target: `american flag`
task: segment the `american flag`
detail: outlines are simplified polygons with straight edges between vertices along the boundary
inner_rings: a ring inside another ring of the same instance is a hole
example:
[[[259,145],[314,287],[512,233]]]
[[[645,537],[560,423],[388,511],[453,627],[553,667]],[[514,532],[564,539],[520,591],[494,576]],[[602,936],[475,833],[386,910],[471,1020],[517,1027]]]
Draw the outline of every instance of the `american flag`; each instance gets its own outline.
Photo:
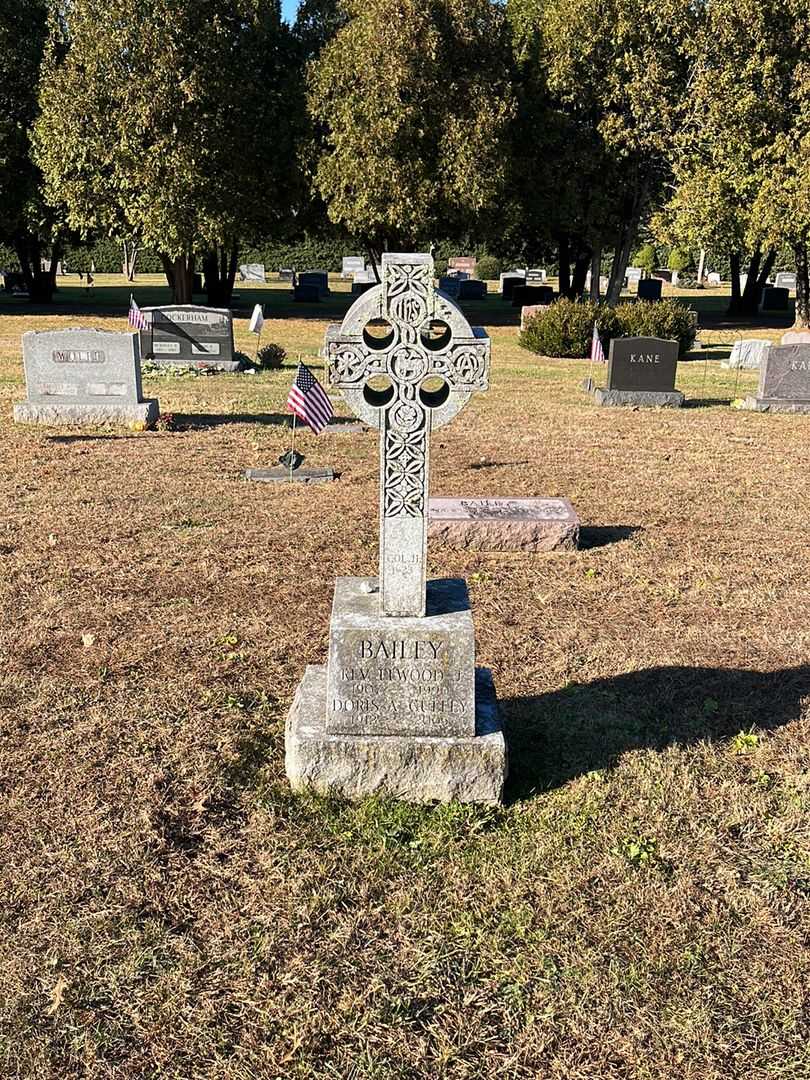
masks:
[[[331,402],[318,381],[307,366],[299,362],[297,373],[288,395],[287,406],[297,417],[308,425],[315,434],[319,434],[324,428],[333,414]]]
[[[594,323],[590,359],[593,362],[605,363],[605,357],[598,329],[597,322]]]
[[[128,321],[129,326],[137,330],[141,330],[148,329],[149,323],[147,317],[143,314],[131,294]]]

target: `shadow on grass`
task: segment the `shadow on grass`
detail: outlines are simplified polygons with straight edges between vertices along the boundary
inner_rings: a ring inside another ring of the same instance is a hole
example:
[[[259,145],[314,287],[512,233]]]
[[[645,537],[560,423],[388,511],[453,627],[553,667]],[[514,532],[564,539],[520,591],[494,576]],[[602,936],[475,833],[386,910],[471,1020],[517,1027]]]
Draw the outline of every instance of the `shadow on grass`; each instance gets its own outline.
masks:
[[[242,424],[254,424],[268,426],[285,426],[291,424],[292,414],[286,413],[274,413],[256,414],[236,413],[231,414],[175,413],[174,418],[175,424],[180,428],[195,429],[210,428],[229,425]]]
[[[589,550],[628,540],[638,532],[642,531],[640,526],[604,526],[602,527],[586,527],[580,529],[580,550]]]
[[[684,402],[682,407],[686,409],[693,409],[705,407],[730,406],[732,399],[731,397],[717,398],[693,398],[687,397]]]
[[[662,749],[670,745],[687,746],[702,741],[723,741],[751,728],[773,730],[801,717],[803,698],[810,696],[810,665],[773,672],[687,667],[660,667],[568,686],[561,690],[532,697],[505,699],[502,704],[510,755],[510,773],[507,792],[508,801],[518,801],[592,771],[612,767],[624,752],[645,748]]]
[[[87,434],[65,435],[49,435],[45,437],[45,441],[58,444],[68,444],[86,442],[119,440],[135,439],[142,436],[119,433],[107,433],[105,434]]]

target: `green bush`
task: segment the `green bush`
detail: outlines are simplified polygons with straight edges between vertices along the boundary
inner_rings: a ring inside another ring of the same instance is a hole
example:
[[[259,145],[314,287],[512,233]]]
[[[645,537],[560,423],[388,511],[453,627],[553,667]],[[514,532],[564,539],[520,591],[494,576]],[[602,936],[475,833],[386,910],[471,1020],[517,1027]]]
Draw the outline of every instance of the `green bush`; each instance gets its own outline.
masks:
[[[645,244],[634,255],[632,265],[639,267],[648,273],[652,273],[657,264],[657,255],[655,246],[651,244]]]
[[[565,299],[560,299],[531,318],[520,336],[520,345],[542,356],[565,358],[587,358],[590,354],[594,321],[597,323],[606,355],[610,340],[616,336],[639,336],[678,340],[682,354],[690,350],[696,337],[696,326],[693,311],[672,299],[656,302],[639,301],[621,304],[614,309],[588,302],[576,302]]]
[[[502,264],[496,257],[489,255],[485,255],[478,259],[476,269],[476,274],[479,279],[485,281],[498,280],[502,270]]]
[[[621,336],[646,336],[679,341],[681,354],[687,352],[692,348],[696,335],[696,322],[692,310],[672,298],[656,302],[639,301],[620,305],[614,310]]]
[[[576,302],[562,298],[532,317],[520,337],[520,344],[538,354],[551,357],[582,358],[590,355],[594,322],[598,324],[604,347],[615,332],[616,320],[615,310],[588,302]]]
[[[268,343],[259,349],[256,360],[256,366],[268,369],[276,369],[281,367],[287,356],[286,350],[281,346],[275,343]]]
[[[689,253],[682,248],[674,247],[671,251],[668,260],[668,268],[672,271],[681,274],[692,267],[693,261]]]

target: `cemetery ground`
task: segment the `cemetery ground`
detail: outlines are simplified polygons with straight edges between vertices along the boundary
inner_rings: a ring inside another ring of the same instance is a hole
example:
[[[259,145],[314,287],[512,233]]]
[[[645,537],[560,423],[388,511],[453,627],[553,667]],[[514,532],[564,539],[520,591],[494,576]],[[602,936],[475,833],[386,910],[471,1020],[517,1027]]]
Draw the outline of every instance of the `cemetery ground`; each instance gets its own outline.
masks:
[[[757,373],[681,362],[677,381],[689,404],[678,411],[599,409],[579,388],[588,362],[541,360],[516,345],[515,312],[497,299],[466,308],[493,336],[492,388],[432,439],[433,495],[567,496],[583,521],[583,550],[536,556],[429,549],[430,574],[468,578],[481,663],[493,669],[506,720],[512,766],[505,808],[423,807],[381,801],[347,804],[291,795],[283,773],[283,721],[305,664],[324,662],[334,577],[376,573],[378,469],[375,432],[298,436],[307,463],[341,472],[333,485],[273,487],[243,481],[245,467],[272,465],[290,443],[284,404],[299,350],[315,368],[327,320],[346,310],[342,295],[313,308],[287,303],[288,289],[240,289],[237,347],[253,353],[246,317],[255,298],[269,301],[263,342],[278,341],[290,354],[283,370],[256,374],[145,378],[177,430],[148,432],[29,428],[11,424],[11,403],[22,398],[22,331],[82,325],[124,330],[129,287],[98,284],[92,297],[67,288],[54,308],[33,314],[23,302],[0,301],[0,645],[0,882],[0,1073],[3,1077],[184,1078],[563,1078],[567,1080],[793,1078],[809,1077],[810,896],[810,559],[810,417],[738,412],[729,403],[755,390]],[[715,357],[728,352],[737,331],[720,320],[721,298],[708,296],[719,326],[701,335]],[[142,307],[165,295],[135,284]],[[754,332],[778,339],[782,327],[762,324]]]

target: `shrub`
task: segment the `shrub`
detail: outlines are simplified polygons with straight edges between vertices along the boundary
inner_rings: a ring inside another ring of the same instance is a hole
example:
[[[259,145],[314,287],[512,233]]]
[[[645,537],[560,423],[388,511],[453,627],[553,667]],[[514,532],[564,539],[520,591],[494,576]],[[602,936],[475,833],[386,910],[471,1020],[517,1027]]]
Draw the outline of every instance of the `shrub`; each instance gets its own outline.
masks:
[[[688,252],[681,248],[675,247],[670,252],[668,263],[668,268],[672,271],[681,274],[692,267],[692,259]]]
[[[690,350],[696,337],[696,323],[692,310],[672,299],[656,302],[641,301],[621,304],[615,309],[586,302],[575,302],[565,299],[560,299],[531,318],[520,336],[520,344],[531,351],[544,356],[566,358],[586,358],[590,353],[594,322],[596,320],[606,355],[610,339],[616,336],[639,336],[678,340],[682,354]]]
[[[477,262],[476,273],[478,278],[485,281],[498,280],[502,271],[502,264],[496,257],[489,255],[483,255]]]
[[[274,369],[280,368],[287,356],[286,350],[281,346],[275,343],[268,343],[259,349],[256,360],[256,366],[261,368]]]
[[[633,265],[639,267],[648,273],[652,273],[657,264],[657,254],[654,245],[650,244],[645,244],[636,252],[633,258]]]
[[[448,259],[438,256],[434,256],[434,273],[438,276],[442,276],[446,274],[448,267]]]
[[[612,309],[587,302],[576,302],[562,298],[532,317],[520,337],[520,344],[538,354],[551,357],[584,358],[590,354],[594,322],[597,321],[604,346],[616,330],[616,314]]]
[[[639,301],[620,305],[614,310],[619,333],[624,336],[645,336],[678,340],[682,354],[690,350],[696,337],[696,322],[692,310],[673,299],[656,302]]]

